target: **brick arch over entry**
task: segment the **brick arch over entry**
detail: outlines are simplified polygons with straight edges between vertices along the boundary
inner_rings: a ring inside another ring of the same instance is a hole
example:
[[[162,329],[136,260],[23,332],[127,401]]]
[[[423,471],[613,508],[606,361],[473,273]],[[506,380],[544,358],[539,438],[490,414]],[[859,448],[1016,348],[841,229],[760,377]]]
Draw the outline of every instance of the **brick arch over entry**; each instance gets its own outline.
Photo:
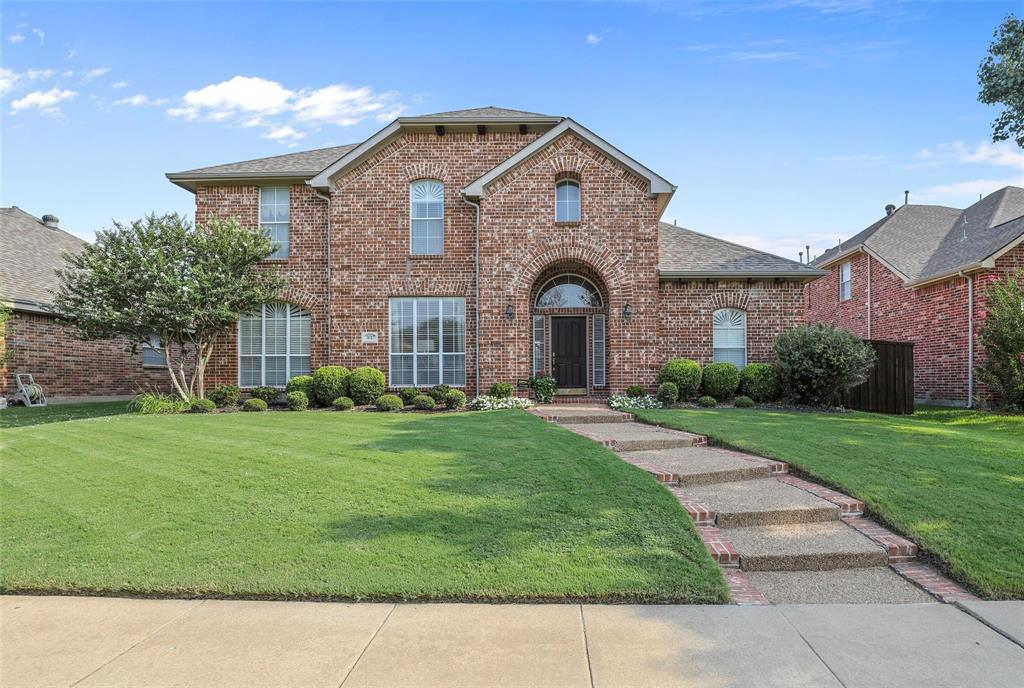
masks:
[[[317,313],[322,309],[323,303],[321,297],[294,284],[290,284],[278,294],[278,300],[303,308],[313,314]]]
[[[708,299],[708,305],[712,310],[716,310],[724,308],[733,308],[745,311],[749,311],[749,300],[750,296],[748,291],[725,291],[721,292],[715,292],[710,295]]]
[[[609,292],[601,275],[594,269],[587,264],[571,261],[561,261],[548,265],[537,277],[533,284],[530,294],[530,305],[532,309],[536,304],[540,289],[552,279],[561,275],[572,274],[585,278],[595,286],[600,294],[603,304],[602,308],[607,309],[609,301]]]
[[[583,268],[596,277],[595,284],[602,288],[606,303],[613,294],[615,298],[628,300],[632,298],[633,285],[618,257],[606,248],[565,244],[535,253],[525,263],[517,278],[508,286],[507,293],[511,296],[522,293],[528,289],[532,299],[536,292],[538,279],[547,274],[553,267],[566,266],[571,273],[572,267]]]

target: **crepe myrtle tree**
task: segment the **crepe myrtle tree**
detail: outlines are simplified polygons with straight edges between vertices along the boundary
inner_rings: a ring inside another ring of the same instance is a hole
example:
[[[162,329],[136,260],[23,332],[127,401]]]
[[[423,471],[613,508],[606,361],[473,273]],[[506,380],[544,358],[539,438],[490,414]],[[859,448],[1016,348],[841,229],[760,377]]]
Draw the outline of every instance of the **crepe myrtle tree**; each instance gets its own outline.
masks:
[[[153,214],[126,224],[114,222],[114,228],[98,232],[95,243],[87,245],[79,254],[65,254],[66,267],[58,271],[59,285],[53,296],[54,311],[70,324],[74,335],[81,340],[126,338],[135,352],[154,335],[159,337],[167,358],[167,368],[173,390],[184,399],[205,397],[204,374],[217,338],[230,331],[242,316],[255,311],[278,294],[284,283],[275,273],[257,268],[275,249],[271,241],[260,233],[242,227],[234,220],[215,220],[197,227],[175,212],[162,215]]]
[[[979,101],[991,105],[1002,105],[1003,109],[993,123],[993,141],[1014,140],[1018,146],[1024,147],[1024,21],[1010,13],[994,33],[995,40],[990,44],[989,53],[979,67],[978,80],[980,86]]]

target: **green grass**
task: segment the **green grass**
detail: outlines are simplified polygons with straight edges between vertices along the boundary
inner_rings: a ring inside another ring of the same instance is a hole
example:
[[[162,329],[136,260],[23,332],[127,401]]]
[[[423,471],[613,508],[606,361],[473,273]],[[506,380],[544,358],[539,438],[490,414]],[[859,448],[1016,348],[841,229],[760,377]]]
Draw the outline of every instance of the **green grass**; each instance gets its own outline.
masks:
[[[13,406],[0,411],[0,429],[60,422],[84,418],[89,418],[122,414],[128,412],[128,402],[119,401],[113,402],[51,405],[44,407],[33,407]]]
[[[953,409],[923,409],[911,416],[889,416],[865,413],[809,413],[768,410],[716,409],[638,410],[638,415],[651,422],[706,435],[719,443],[788,462],[792,466],[863,500],[871,513],[890,524],[940,560],[949,573],[987,598],[1024,598],[1024,418]]]
[[[721,573],[708,556],[684,510],[672,496],[643,473],[596,444],[521,411],[424,415],[328,412],[154,416],[107,415],[96,405],[92,418],[10,428],[23,411],[0,413],[7,426],[0,435],[0,590],[331,599],[573,600],[719,602],[728,598]]]

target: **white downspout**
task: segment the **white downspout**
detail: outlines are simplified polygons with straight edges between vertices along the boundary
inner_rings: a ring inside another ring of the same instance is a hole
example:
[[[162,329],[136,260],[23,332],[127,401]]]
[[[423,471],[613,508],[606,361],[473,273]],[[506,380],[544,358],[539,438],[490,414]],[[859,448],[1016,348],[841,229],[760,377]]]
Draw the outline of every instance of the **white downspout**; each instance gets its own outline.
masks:
[[[965,276],[968,284],[968,384],[968,391],[967,408],[973,408],[973,393],[974,389],[973,370],[973,355],[974,351],[973,332],[973,276]]]
[[[333,364],[332,355],[332,340],[333,336],[332,319],[333,318],[331,305],[332,299],[332,290],[331,233],[331,196],[322,194],[319,190],[313,188],[314,194],[323,200],[327,202],[326,247],[326,260],[327,268],[326,273],[327,285],[326,292],[327,334],[326,339],[327,359],[326,364]]]
[[[866,254],[867,262],[867,339],[872,339],[872,271],[871,267],[872,259],[870,255]]]
[[[480,203],[471,201],[464,196],[462,201],[475,208],[475,227],[474,231],[475,243],[474,259],[475,263],[474,289],[475,299],[474,344],[475,353],[474,362],[475,386],[474,390],[475,396],[480,396],[480,288],[479,284],[480,280]]]

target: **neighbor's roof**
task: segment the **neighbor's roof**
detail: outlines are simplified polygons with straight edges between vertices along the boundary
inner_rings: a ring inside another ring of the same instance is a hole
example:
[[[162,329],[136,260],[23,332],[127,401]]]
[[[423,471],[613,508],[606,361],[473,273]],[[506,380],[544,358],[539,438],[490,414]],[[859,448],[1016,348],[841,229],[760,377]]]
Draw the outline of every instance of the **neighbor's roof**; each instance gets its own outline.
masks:
[[[0,300],[12,302],[16,309],[33,310],[43,310],[53,300],[49,290],[57,288],[58,281],[55,271],[64,266],[63,253],[68,252],[79,252],[86,242],[58,228],[47,227],[41,220],[17,207],[0,208],[0,265]]]
[[[964,210],[942,206],[904,205],[838,246],[828,250],[811,263],[816,266],[827,266],[856,250],[865,249],[896,271],[907,284],[915,285],[941,278],[965,269],[976,269],[981,263],[1024,236],[1024,189],[1011,186],[998,190]]]
[[[689,278],[762,277],[814,278],[827,273],[802,263],[719,239],[684,228],[662,222],[659,228],[659,257],[658,268],[659,276]]]

